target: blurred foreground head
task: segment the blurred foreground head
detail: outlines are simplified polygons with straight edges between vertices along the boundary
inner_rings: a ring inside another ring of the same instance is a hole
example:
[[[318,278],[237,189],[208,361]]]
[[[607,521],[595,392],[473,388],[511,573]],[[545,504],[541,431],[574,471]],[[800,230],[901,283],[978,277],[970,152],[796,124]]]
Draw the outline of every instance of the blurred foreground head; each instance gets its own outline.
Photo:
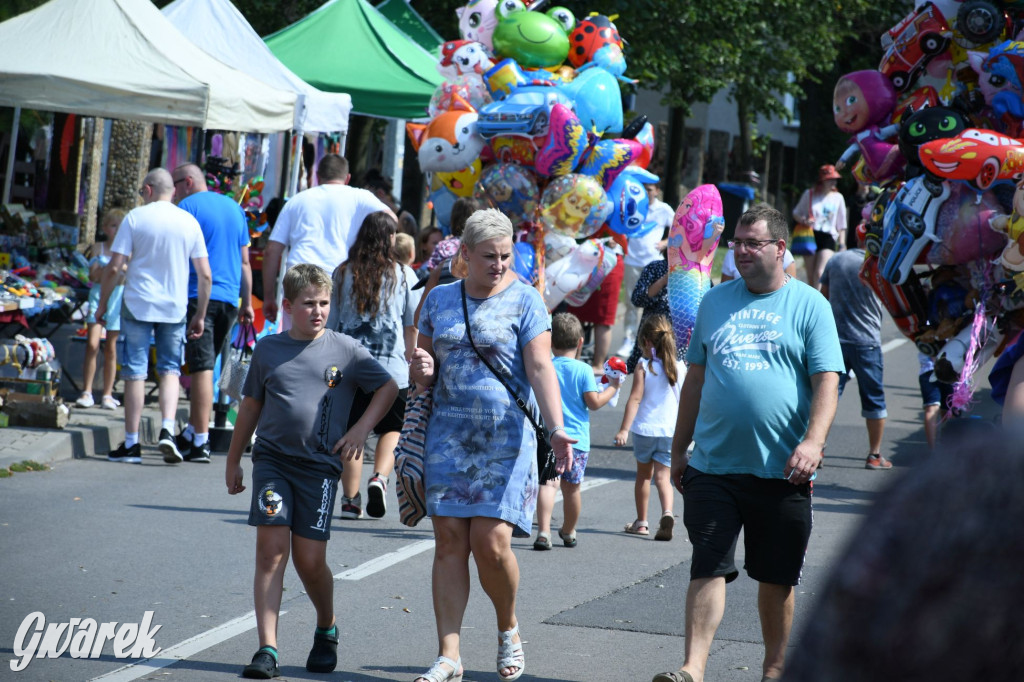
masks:
[[[848,682],[867,680],[1024,680],[1024,440],[1019,432],[1001,433],[990,427],[961,434],[932,457],[901,475],[880,495],[836,567],[793,652],[783,680],[807,682]]]

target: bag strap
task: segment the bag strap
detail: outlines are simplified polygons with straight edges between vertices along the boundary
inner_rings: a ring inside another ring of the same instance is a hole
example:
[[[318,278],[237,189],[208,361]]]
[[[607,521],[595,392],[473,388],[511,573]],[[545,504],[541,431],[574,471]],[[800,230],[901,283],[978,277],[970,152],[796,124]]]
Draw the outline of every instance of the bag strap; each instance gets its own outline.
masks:
[[[464,279],[460,283],[462,303],[466,328],[466,333],[471,346],[485,366],[489,369],[515,400],[516,403],[527,417],[536,431],[543,431],[543,427],[538,424],[527,405],[480,352],[475,343],[472,336],[470,319],[467,305]]]

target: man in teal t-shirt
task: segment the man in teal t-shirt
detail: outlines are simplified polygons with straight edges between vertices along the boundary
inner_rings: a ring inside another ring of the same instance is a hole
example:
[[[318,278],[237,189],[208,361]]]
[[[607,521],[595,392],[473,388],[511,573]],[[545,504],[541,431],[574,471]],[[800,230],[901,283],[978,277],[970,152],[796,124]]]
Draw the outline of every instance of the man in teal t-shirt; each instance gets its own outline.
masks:
[[[708,654],[725,605],[725,584],[739,576],[733,557],[741,528],[744,532],[746,572],[759,583],[759,609],[765,641],[764,678],[781,678],[792,620],[794,597],[811,529],[811,480],[821,461],[827,435],[836,411],[838,376],[844,366],[835,324],[829,304],[817,291],[785,274],[782,264],[788,237],[787,222],[779,211],[761,203],[744,213],[729,246],[735,249],[737,267],[742,277],[711,289],[701,302],[687,355],[689,367],[682,389],[672,453],[672,481],[684,496],[684,521],[693,549],[686,609],[687,657],[680,671],[656,675],[653,682],[690,682],[703,679]],[[694,442],[692,457],[686,450]]]

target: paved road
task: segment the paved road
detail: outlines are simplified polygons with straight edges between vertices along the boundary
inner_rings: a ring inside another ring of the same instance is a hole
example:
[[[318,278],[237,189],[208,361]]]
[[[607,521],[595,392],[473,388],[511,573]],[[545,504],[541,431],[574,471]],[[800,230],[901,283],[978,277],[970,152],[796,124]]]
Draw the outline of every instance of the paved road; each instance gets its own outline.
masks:
[[[58,463],[51,472],[18,475],[0,483],[0,659],[0,679],[37,680],[131,679],[202,681],[235,679],[256,648],[251,592],[255,532],[246,525],[247,496],[228,497],[223,486],[223,456],[210,465],[165,466],[155,448],[145,448],[142,466],[116,465],[95,456]],[[611,446],[625,400],[592,416],[594,450],[588,470],[578,548],[537,553],[526,539],[513,541],[522,572],[518,614],[526,643],[526,680],[647,680],[659,670],[675,669],[682,661],[682,611],[691,550],[682,532],[669,544],[622,534],[621,527],[632,518],[633,459],[630,450]],[[327,558],[337,577],[335,599],[342,642],[340,670],[326,676],[306,673],[303,668],[315,616],[293,569],[288,569],[280,631],[282,674],[290,679],[371,680],[413,680],[436,656],[429,584],[432,545],[428,522],[413,530],[400,525],[392,511],[384,520],[335,521]],[[912,473],[922,454],[916,352],[887,326],[886,385],[890,414],[884,451],[897,465],[891,473],[863,470],[867,444],[854,385],[842,401],[828,449],[827,465],[815,486],[815,527],[797,600],[796,629],[800,628],[833,563],[879,488]],[[152,610],[156,645],[164,649],[154,660],[125,668],[108,643],[98,660],[36,659],[20,674],[8,670],[17,628],[35,610],[57,624],[75,618],[137,623]],[[754,583],[743,576],[729,587],[727,610],[712,653],[707,680],[734,682],[759,681],[761,652]],[[468,680],[495,680],[496,624],[484,593],[474,584],[464,625],[463,654]],[[987,417],[996,411],[982,390],[976,413]]]

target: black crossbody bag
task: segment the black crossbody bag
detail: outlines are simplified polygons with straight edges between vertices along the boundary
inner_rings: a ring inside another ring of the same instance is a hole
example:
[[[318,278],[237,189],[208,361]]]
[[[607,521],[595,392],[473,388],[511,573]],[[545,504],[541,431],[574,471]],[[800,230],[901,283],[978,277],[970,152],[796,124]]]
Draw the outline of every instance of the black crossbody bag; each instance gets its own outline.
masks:
[[[464,282],[460,286],[462,298],[462,304],[466,326],[466,334],[473,349],[484,364],[506,389],[526,416],[534,429],[536,434],[537,446],[537,465],[539,480],[542,484],[555,478],[559,475],[556,470],[555,456],[542,420],[535,419],[527,405],[479,351],[475,344],[472,335]]]

